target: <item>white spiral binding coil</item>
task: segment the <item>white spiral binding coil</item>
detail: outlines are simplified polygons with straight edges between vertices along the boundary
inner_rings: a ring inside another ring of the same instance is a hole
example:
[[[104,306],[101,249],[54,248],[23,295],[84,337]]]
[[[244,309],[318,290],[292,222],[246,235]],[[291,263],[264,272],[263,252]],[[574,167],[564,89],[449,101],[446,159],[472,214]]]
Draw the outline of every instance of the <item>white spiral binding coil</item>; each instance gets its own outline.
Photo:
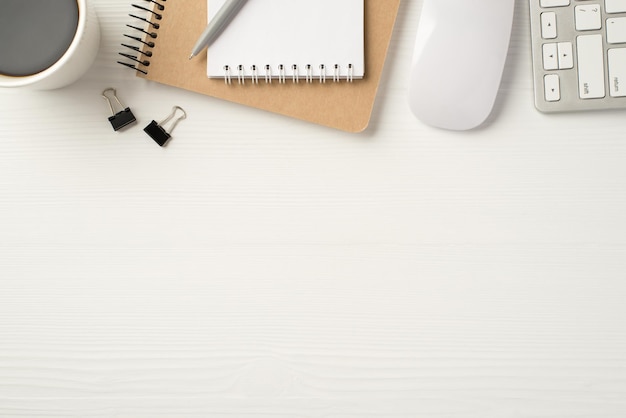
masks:
[[[242,64],[236,66],[237,71],[236,76],[239,84],[244,86],[246,78],[253,84],[259,84],[259,78],[263,79],[266,84],[271,84],[275,78],[279,84],[285,84],[288,76],[286,70],[286,66],[282,64],[278,65],[278,71],[274,72],[271,65],[267,64],[261,67],[254,65],[250,66],[248,74],[245,68]],[[314,77],[313,67],[310,63],[305,66],[305,74],[301,77],[298,65],[294,64],[290,66],[291,72],[290,76],[292,83],[298,84],[302,78],[309,84],[314,83],[316,78],[320,84],[325,84],[329,76],[327,67],[324,63],[319,65],[319,76]],[[337,63],[332,66],[332,80],[335,84],[343,79],[351,84],[354,80],[354,66],[348,63],[347,72],[342,78],[341,69]],[[224,74],[224,81],[226,85],[231,85],[233,76],[230,65],[223,66]]]
[[[266,65],[265,68],[265,82],[268,83],[272,84],[272,76],[271,67],[270,65]]]

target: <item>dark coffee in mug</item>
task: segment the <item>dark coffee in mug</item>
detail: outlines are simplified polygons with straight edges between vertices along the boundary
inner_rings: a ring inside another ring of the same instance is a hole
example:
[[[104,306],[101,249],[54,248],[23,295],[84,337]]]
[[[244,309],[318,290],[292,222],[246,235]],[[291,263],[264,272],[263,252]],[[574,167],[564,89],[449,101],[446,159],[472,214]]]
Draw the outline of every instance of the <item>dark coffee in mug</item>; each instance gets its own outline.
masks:
[[[50,67],[62,57],[70,46],[76,34],[79,20],[79,8],[77,0],[0,0],[0,75],[23,77],[39,73]]]

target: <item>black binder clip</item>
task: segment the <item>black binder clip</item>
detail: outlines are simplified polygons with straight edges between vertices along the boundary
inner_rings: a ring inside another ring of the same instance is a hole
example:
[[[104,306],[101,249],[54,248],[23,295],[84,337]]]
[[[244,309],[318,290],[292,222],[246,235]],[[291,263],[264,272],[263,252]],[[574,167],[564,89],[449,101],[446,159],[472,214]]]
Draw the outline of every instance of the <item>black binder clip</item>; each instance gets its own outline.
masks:
[[[117,131],[137,121],[129,107],[124,108],[124,107],[119,99],[116,95],[116,90],[113,88],[109,88],[102,91],[102,96],[108,103],[111,110],[112,115],[108,119],[112,126],[115,132]],[[112,102],[110,98],[105,94],[108,92],[112,92],[112,96],[122,110],[116,113]]]
[[[179,121],[186,118],[186,113],[180,106],[175,106],[172,108],[172,112],[169,116],[159,123],[153,120],[149,125],[144,128],[144,132],[146,132],[159,146],[163,147],[171,137],[171,133]],[[168,134],[168,132],[161,126],[173,119],[177,112],[178,109],[183,114],[173,121]]]

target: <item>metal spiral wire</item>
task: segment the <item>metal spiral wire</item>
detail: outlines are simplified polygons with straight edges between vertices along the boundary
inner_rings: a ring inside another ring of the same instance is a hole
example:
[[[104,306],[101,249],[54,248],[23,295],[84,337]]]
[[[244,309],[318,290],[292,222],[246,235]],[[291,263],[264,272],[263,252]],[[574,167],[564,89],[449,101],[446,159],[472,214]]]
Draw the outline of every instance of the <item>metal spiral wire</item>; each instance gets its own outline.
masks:
[[[166,8],[165,4],[166,0],[144,0],[144,2],[151,3],[146,5],[136,4],[131,5],[145,14],[145,17],[139,16],[135,14],[129,14],[130,17],[138,21],[138,26],[127,24],[128,28],[132,29],[132,33],[123,34],[125,37],[135,41],[135,44],[120,43],[122,47],[127,48],[118,54],[126,59],[123,61],[117,61],[117,63],[141,73],[147,76],[148,72],[146,68],[150,66],[150,60],[155,43],[158,36],[157,32],[160,27],[158,21],[162,20],[163,16],[162,11]]]

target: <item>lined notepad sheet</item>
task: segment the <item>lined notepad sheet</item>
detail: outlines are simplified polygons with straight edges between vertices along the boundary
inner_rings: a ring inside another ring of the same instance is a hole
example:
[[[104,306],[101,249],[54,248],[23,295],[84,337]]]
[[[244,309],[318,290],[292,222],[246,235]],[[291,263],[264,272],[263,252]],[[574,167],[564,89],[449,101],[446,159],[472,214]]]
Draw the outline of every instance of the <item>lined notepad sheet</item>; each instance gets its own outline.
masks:
[[[295,75],[299,78],[311,77],[318,79],[323,73],[328,80],[336,76],[340,78],[362,78],[365,72],[364,63],[364,0],[248,0],[232,21],[207,51],[207,76],[212,77],[224,77],[227,70],[235,78],[241,75],[248,77],[254,76],[254,67],[259,78],[269,75],[273,78],[281,77],[281,71],[288,81]],[[208,0],[208,16],[209,22],[226,0]]]

